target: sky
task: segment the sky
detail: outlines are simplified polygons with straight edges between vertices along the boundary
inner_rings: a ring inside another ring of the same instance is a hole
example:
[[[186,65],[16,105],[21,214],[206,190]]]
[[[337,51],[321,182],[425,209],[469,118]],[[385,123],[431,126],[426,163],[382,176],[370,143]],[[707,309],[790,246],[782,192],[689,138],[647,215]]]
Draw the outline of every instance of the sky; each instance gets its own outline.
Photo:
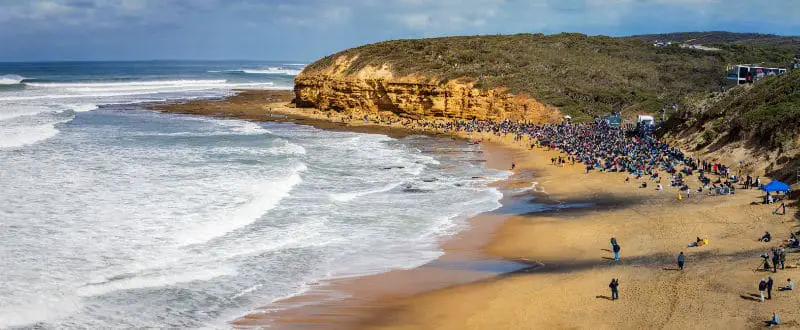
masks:
[[[593,35],[618,36],[651,33],[722,30],[726,31],[800,35],[800,0],[0,0],[0,61],[194,59],[281,60],[310,61],[347,48],[388,39],[417,38],[456,35],[578,32]]]

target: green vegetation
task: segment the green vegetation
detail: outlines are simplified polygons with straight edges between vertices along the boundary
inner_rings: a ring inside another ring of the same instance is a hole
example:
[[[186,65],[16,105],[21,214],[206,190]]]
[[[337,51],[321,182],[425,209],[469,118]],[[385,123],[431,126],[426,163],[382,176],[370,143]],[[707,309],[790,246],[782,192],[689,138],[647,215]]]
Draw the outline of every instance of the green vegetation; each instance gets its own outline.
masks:
[[[554,105],[577,120],[585,120],[613,110],[629,115],[656,112],[667,104],[682,104],[685,96],[693,93],[719,91],[726,82],[725,69],[727,64],[761,62],[789,63],[797,47],[745,44],[722,45],[721,51],[706,51],[677,47],[653,47],[651,43],[635,38],[590,37],[580,34],[561,34],[548,36],[540,34],[453,37],[389,41],[352,48],[324,58],[308,66],[305,72],[313,72],[333,64],[335,58],[343,55],[355,59],[346,73],[354,73],[368,66],[381,66],[388,63],[396,76],[419,74],[442,81],[467,78],[483,89],[507,88],[510,93],[529,95],[547,104]]]
[[[717,133],[727,134],[730,138],[741,139],[750,139],[761,145],[771,149],[782,148],[786,149],[793,148],[800,128],[800,70],[795,70],[781,76],[767,78],[757,82],[751,86],[744,86],[733,89],[726,93],[708,98],[706,102],[687,107],[678,117],[695,119],[675,128],[679,131],[683,130],[702,129],[707,123],[711,123],[711,130]]]
[[[630,37],[636,39],[648,42],[663,41],[669,41],[686,43],[691,44],[718,45],[732,44],[789,47],[793,47],[800,46],[800,37],[794,36],[781,36],[770,34],[746,33],[736,33],[721,31],[709,31],[707,32],[683,32],[660,34],[639,35]]]

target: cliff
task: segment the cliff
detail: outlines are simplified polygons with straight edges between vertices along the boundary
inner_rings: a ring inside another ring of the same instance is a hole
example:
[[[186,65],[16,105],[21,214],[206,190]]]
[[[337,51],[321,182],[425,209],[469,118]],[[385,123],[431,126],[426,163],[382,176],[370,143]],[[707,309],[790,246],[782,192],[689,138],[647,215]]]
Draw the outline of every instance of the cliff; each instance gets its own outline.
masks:
[[[410,119],[441,118],[473,119],[484,120],[502,120],[506,119],[536,122],[549,122],[560,117],[558,110],[544,105],[536,100],[522,95],[512,95],[501,89],[482,90],[475,88],[472,83],[451,81],[440,83],[420,77],[404,77],[398,80],[390,74],[369,68],[351,76],[344,75],[334,70],[301,74],[295,78],[295,103],[301,107],[312,107],[322,110],[346,111],[358,117],[365,115],[374,116],[392,115]]]

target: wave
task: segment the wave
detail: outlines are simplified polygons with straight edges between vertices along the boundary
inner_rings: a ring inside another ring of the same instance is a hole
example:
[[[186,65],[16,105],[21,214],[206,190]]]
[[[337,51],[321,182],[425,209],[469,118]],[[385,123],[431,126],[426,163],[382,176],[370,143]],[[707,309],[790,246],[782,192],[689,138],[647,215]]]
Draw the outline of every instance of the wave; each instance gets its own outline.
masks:
[[[272,147],[267,150],[267,152],[273,155],[306,155],[306,150],[303,146],[296,144],[290,143],[289,141],[282,139],[277,139],[272,142]]]
[[[21,84],[25,77],[13,74],[9,74],[7,75],[0,75],[0,85],[14,85]]]
[[[64,99],[87,98],[126,97],[132,96],[147,95],[167,93],[192,92],[208,90],[251,89],[262,89],[271,88],[274,84],[270,82],[259,83],[223,84],[212,83],[192,85],[183,85],[179,84],[171,85],[162,85],[152,84],[148,86],[144,85],[130,85],[126,87],[119,85],[115,86],[103,83],[90,87],[67,88],[60,90],[63,93],[39,95],[0,97],[0,101],[23,101]],[[135,100],[131,102],[126,102],[122,100],[112,100],[104,103],[126,103],[149,102],[155,100]],[[185,95],[179,98],[186,99],[191,99]],[[69,84],[59,84],[62,86],[69,86]],[[281,86],[275,89],[283,89]],[[104,88],[103,84],[109,86]]]
[[[242,69],[220,70],[210,70],[206,72],[213,73],[233,73],[254,74],[277,75],[283,75],[296,76],[303,70],[299,69],[289,68],[270,67],[265,69]]]
[[[86,112],[96,110],[99,108],[98,105],[94,104],[70,104],[72,105],[67,105],[68,108],[76,112]]]
[[[181,283],[187,283],[197,281],[206,281],[223,276],[232,276],[236,275],[236,270],[230,267],[225,267],[214,269],[194,269],[190,271],[162,274],[154,274],[124,278],[111,278],[105,282],[96,284],[90,283],[80,288],[77,293],[81,296],[85,297],[103,295],[115,291],[170,286]]]
[[[372,194],[380,193],[389,191],[403,184],[403,182],[394,182],[396,183],[391,183],[379,188],[371,189],[362,191],[346,193],[335,193],[329,194],[329,198],[334,201],[341,202],[348,202],[360,197]]]
[[[140,81],[112,82],[30,82],[26,82],[25,85],[33,87],[54,88],[68,88],[91,87],[109,87],[132,86],[150,86],[154,87],[165,86],[184,86],[207,85],[222,85],[227,83],[229,81],[222,79],[216,80],[162,80]]]
[[[15,299],[12,304],[4,304],[0,309],[0,328],[4,329],[11,328],[35,328],[37,323],[41,323],[48,322],[68,317],[79,310],[82,305],[78,297],[65,297],[61,295],[52,295],[45,299],[41,299],[41,293],[24,301],[20,301],[19,298]]]
[[[51,123],[35,126],[21,126],[4,129],[0,126],[0,149],[11,149],[33,144],[56,136],[60,131],[54,127],[57,123]]]
[[[303,181],[299,174],[307,169],[305,164],[301,163],[292,170],[290,175],[282,180],[272,181],[265,181],[252,186],[252,190],[253,196],[249,201],[232,210],[225,210],[220,216],[214,217],[217,220],[209,222],[192,231],[180,242],[182,246],[186,246],[204,243],[223,236],[240,228],[250,225],[271,210],[279,205],[280,201],[287,197],[294,187]]]
[[[216,119],[211,121],[218,126],[222,126],[231,131],[242,134],[247,135],[252,135],[271,134],[271,132],[263,127],[259,124],[254,122],[241,120],[220,120]],[[204,117],[203,120],[207,120]],[[229,134],[227,131],[225,134]]]
[[[43,89],[57,89],[62,92],[73,93],[76,94],[51,95],[42,95],[41,97],[56,98],[60,97],[71,96],[78,94],[81,96],[100,96],[102,97],[131,95],[162,92],[179,92],[196,90],[217,89],[242,89],[256,87],[264,87],[273,86],[274,82],[242,83],[231,83],[226,80],[152,80],[148,81],[106,82],[24,82],[25,86]],[[115,94],[121,92],[121,94]]]

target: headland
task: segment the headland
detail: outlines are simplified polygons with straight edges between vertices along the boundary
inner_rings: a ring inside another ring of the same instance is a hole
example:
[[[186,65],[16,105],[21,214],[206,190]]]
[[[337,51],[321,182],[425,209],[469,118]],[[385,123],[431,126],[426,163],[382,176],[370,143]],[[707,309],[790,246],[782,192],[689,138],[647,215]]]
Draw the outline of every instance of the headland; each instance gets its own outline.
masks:
[[[191,102],[156,108],[162,111],[273,121],[289,121],[326,128],[396,135],[427,134],[448,136],[485,144],[488,163],[500,168],[513,166],[514,176],[498,184],[508,191],[529,186],[522,192],[509,193],[502,208],[472,219],[472,229],[443,244],[447,257],[473,265],[483,258],[522,265],[518,269],[473,276],[467,271],[430,271],[437,267],[420,267],[418,277],[399,271],[332,285],[357,297],[354,304],[300,309],[294,314],[253,313],[233,322],[239,326],[259,326],[276,319],[286,328],[329,327],[377,329],[743,328],[761,327],[777,311],[786,326],[800,327],[796,311],[800,296],[777,289],[796,279],[799,260],[791,247],[797,219],[796,203],[786,199],[787,211],[781,212],[777,204],[766,204],[755,180],[762,184],[779,175],[785,178],[791,165],[796,163],[797,147],[783,143],[764,147],[756,142],[765,136],[763,121],[747,112],[744,105],[757,107],[763,117],[797,102],[794,89],[764,89],[771,84],[795,86],[798,74],[769,78],[759,85],[720,92],[718,68],[727,60],[744,61],[756,56],[722,44],[713,51],[678,48],[659,49],[639,40],[563,34],[553,36],[531,35],[472,37],[392,41],[345,50],[309,65],[295,80],[295,92],[246,91],[225,100]],[[627,119],[644,110],[649,111],[673,103],[664,135],[630,135],[602,120],[586,120],[606,111],[616,111]],[[765,270],[761,255],[785,247],[784,266]],[[503,56],[516,51],[539,56],[532,66]],[[775,283],[769,299],[761,302],[759,280],[770,277]],[[618,278],[620,299],[613,301],[608,282]],[[788,126],[772,120],[773,127],[796,137]],[[619,261],[613,257],[612,236],[621,248]],[[666,70],[658,63],[681,67],[692,70]],[[682,251],[686,267],[679,268],[676,260]],[[742,101],[773,93],[754,104]],[[766,231],[772,235],[769,243],[759,240]],[[719,119],[720,107],[733,111]],[[577,123],[561,123],[565,113]]]

